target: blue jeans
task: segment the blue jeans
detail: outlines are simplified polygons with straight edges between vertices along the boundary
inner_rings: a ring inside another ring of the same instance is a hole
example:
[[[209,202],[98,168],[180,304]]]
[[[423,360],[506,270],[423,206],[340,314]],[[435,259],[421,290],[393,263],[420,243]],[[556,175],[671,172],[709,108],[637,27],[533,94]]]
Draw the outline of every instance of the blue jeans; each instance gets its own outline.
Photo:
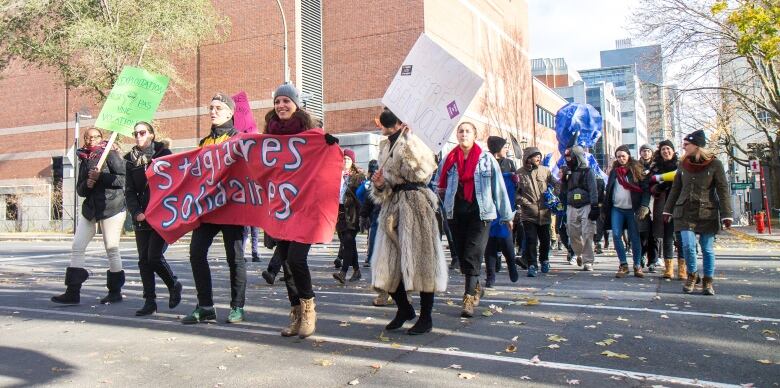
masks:
[[[641,266],[640,262],[642,254],[641,249],[642,249],[640,236],[634,212],[632,209],[622,209],[613,207],[611,211],[611,223],[614,245],[621,264],[627,264],[625,245],[623,244],[622,235],[624,228],[627,229],[629,238],[631,242],[633,266]]]
[[[683,255],[686,261],[687,270],[689,274],[693,274],[697,272],[696,234],[692,231],[688,230],[680,231]],[[700,234],[699,243],[701,247],[703,262],[703,276],[713,277],[715,269],[715,257],[713,248],[715,235],[711,233]]]
[[[366,262],[370,262],[374,247],[378,225],[378,217],[374,217],[372,214],[371,218],[371,222],[369,230],[368,243],[368,250],[366,260]]]

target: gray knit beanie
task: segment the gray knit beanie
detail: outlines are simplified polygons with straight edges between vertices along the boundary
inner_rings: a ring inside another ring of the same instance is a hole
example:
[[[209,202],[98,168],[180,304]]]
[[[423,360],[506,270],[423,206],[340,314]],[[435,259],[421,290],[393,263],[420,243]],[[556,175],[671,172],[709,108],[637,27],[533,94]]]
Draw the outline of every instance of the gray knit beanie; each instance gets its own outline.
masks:
[[[278,87],[274,93],[273,98],[275,99],[279,96],[285,96],[291,99],[299,109],[301,107],[300,94],[299,90],[291,83],[284,83]]]

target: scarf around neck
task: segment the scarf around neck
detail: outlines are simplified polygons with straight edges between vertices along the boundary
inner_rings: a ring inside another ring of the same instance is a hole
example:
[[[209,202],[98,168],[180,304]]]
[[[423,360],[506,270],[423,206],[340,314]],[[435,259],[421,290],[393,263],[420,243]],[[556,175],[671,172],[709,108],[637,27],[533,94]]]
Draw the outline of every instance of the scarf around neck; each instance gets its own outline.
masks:
[[[628,166],[620,166],[615,169],[616,173],[617,180],[622,187],[631,192],[635,192],[639,193],[643,192],[642,188],[635,184],[628,181],[627,175],[629,171]]]
[[[447,188],[447,172],[455,165],[459,175],[459,182],[463,187],[463,191],[464,199],[469,203],[473,202],[474,196],[474,176],[478,161],[482,153],[482,151],[478,144],[475,143],[469,153],[468,158],[464,158],[464,151],[458,146],[448,154],[443,167],[439,183],[440,188]]]
[[[99,159],[103,152],[103,151],[107,144],[107,141],[103,141],[98,144],[94,146],[88,147],[83,147],[78,149],[77,154],[80,160],[88,160],[93,159],[95,160]]]
[[[682,163],[682,167],[687,171],[692,173],[696,173],[700,172],[708,167],[709,165],[715,158],[713,158],[706,160],[697,162],[692,159],[692,157],[686,157]]]
[[[294,116],[289,119],[282,121],[278,117],[274,117],[268,124],[267,131],[269,134],[278,135],[291,135],[300,133],[306,130],[304,127],[303,122],[299,117]]]
[[[146,148],[141,148],[137,146],[134,146],[131,151],[131,162],[133,162],[135,166],[144,166],[148,165],[152,158],[155,152],[155,143],[151,142]]]

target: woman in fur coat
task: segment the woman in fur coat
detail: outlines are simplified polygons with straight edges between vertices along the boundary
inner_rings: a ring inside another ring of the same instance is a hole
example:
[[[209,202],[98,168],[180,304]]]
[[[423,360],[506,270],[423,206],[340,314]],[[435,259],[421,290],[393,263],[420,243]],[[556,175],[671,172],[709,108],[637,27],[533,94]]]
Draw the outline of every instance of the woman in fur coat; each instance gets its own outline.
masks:
[[[406,321],[416,318],[415,310],[407,299],[406,292],[420,291],[420,315],[417,321],[406,333],[412,335],[423,334],[432,331],[432,309],[435,291],[446,291],[448,272],[439,236],[435,212],[438,205],[438,197],[426,186],[437,167],[432,153],[423,142],[409,131],[390,110],[385,109],[380,116],[383,133],[389,137],[381,143],[379,160],[381,168],[372,177],[373,186],[370,194],[372,201],[381,206],[378,229],[371,263],[373,287],[381,292],[386,291],[392,296],[397,306],[396,317],[386,326],[387,330],[400,329]]]

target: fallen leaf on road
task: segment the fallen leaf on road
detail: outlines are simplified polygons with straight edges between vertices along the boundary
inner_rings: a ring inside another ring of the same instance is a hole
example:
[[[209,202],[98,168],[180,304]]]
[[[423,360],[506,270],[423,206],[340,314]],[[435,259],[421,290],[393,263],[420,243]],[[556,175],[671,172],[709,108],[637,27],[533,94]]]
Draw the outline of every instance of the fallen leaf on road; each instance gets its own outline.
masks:
[[[561,337],[557,335],[549,335],[547,339],[548,341],[557,342],[564,342],[569,341],[565,338]]]
[[[411,369],[409,370],[407,370],[406,373],[408,374],[412,374],[416,372],[415,370]]]
[[[219,365],[221,366],[218,366],[218,369],[223,371],[228,369],[227,368],[227,367],[223,365]]]
[[[638,359],[642,361],[646,361],[648,359],[645,357],[637,357]]]
[[[540,304],[540,302],[538,299],[534,298],[528,300],[523,304],[526,306],[535,306]]]
[[[777,336],[778,334],[777,332],[772,330],[767,329],[763,329],[765,330],[762,330],[762,334],[766,336]]]
[[[444,349],[446,350],[444,351],[457,351],[460,349],[457,347],[449,347]]]
[[[741,328],[744,329],[748,329],[749,327],[749,325],[742,325]]]
[[[620,316],[618,316],[616,320],[619,321],[628,321],[628,319],[623,318]]]
[[[601,354],[611,358],[627,359],[630,358],[629,356],[625,354],[617,353],[610,351],[603,351]]]
[[[511,344],[507,346],[505,350],[508,353],[513,353],[517,351],[517,349],[516,345],[512,344]]]
[[[396,348],[400,348],[401,346],[401,345],[397,343],[393,343],[392,342],[391,347]]]
[[[617,376],[610,376],[610,379],[616,380],[620,381],[623,380],[623,377]]]
[[[371,368],[375,370],[378,370],[382,368],[383,367],[379,364],[374,364],[370,365]]]
[[[483,316],[488,317],[489,317],[494,315],[492,311],[488,310],[484,310],[482,313]]]
[[[511,341],[516,342],[517,342],[517,341],[519,337],[520,336],[514,336],[511,340]]]
[[[758,362],[762,364],[772,364],[774,363],[770,360],[766,359],[762,359],[758,360],[755,360]]]
[[[635,339],[643,339],[643,337],[641,336],[634,336]]]
[[[737,299],[744,300],[746,300],[752,298],[752,296],[750,295],[739,295],[738,294]]]
[[[452,300],[448,300],[447,299],[446,304],[450,306],[454,306],[456,305],[454,301]]]
[[[496,304],[492,304],[488,306],[491,310],[497,313],[501,313],[503,312],[503,308],[495,305]]]
[[[508,320],[508,324],[515,325],[523,325],[526,323],[519,321],[510,320],[509,322]]]
[[[538,355],[534,355],[531,359],[530,361],[535,364],[541,363],[540,362],[540,360]]]
[[[566,380],[567,384],[572,385],[579,385],[581,381],[574,379],[570,380]]]
[[[240,348],[237,346],[227,346],[224,351],[230,353],[234,353],[240,351]]]
[[[660,317],[664,319],[669,319],[669,316],[665,314],[662,314]]]
[[[358,379],[354,379],[354,380],[348,382],[348,385],[352,386],[357,385],[360,383]]]
[[[334,365],[334,362],[328,359],[315,359],[314,364],[320,366],[326,367]]]
[[[458,376],[459,378],[468,380],[473,379],[477,376],[476,375],[468,373],[462,372],[458,374]]]
[[[584,326],[584,328],[590,329],[594,329],[597,327],[594,325],[587,325],[589,326]]]
[[[444,369],[462,369],[462,366],[458,364],[453,364],[451,365]]]
[[[609,338],[595,343],[598,345],[601,346],[608,346],[612,344],[617,342],[617,341],[611,338]]]
[[[557,344],[551,344],[546,347],[552,349],[557,349],[561,347]]]
[[[522,376],[518,379],[523,380],[530,380],[532,379],[528,376],[524,375],[525,376]]]
[[[350,325],[350,323],[345,321],[343,321],[339,323],[339,326],[342,327],[349,327]]]
[[[379,340],[383,342],[389,342],[390,340],[390,338],[384,335],[384,331],[382,331],[378,337]]]

